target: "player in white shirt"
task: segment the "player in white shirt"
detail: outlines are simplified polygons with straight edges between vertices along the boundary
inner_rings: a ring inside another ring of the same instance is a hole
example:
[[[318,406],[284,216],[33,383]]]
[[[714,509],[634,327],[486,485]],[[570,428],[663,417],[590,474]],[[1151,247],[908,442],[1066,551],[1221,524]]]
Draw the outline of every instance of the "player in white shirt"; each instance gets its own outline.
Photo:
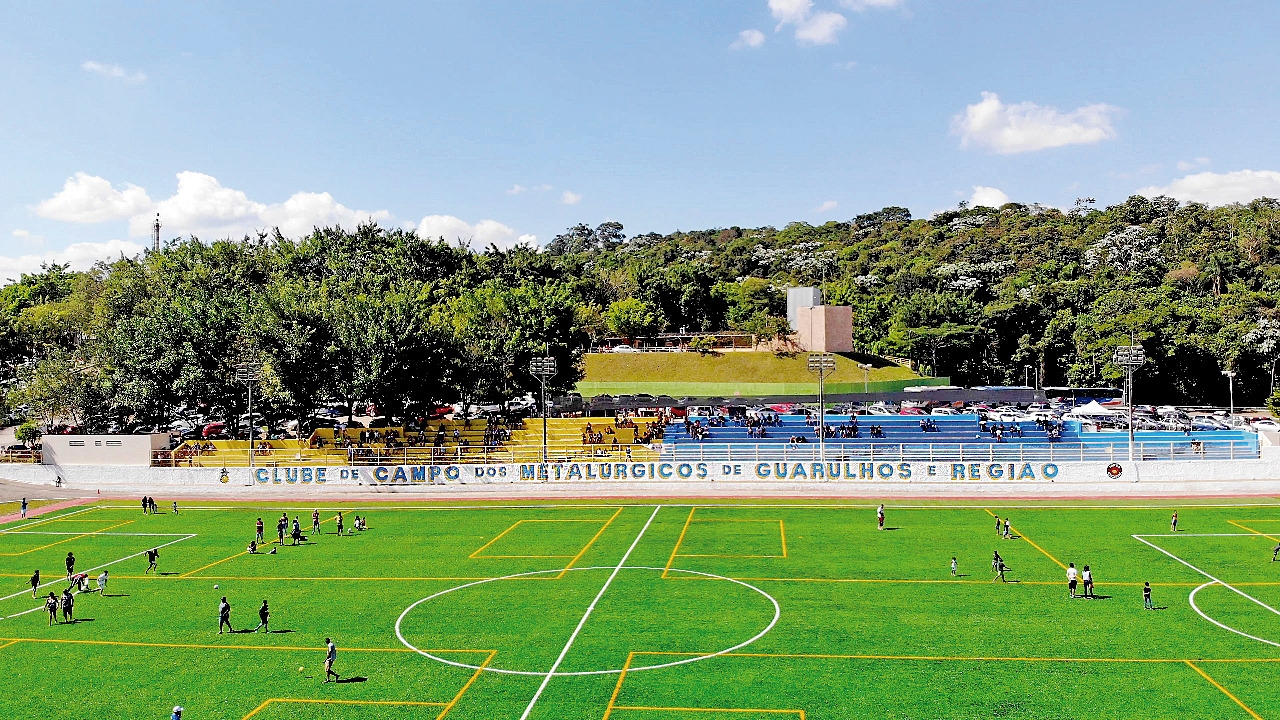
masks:
[[[1082,577],[1084,593],[1084,598],[1095,597],[1093,593],[1093,580],[1091,571],[1089,565],[1085,565],[1083,569]]]
[[[1070,598],[1075,598],[1078,579],[1078,572],[1073,563],[1069,563],[1069,566],[1066,571]]]

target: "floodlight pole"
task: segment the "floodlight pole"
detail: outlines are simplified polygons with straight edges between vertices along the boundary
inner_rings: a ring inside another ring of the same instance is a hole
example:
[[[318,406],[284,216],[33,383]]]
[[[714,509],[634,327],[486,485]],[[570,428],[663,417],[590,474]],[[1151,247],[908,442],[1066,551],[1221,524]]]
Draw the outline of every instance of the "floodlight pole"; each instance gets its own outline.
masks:
[[[825,466],[826,461],[825,450],[825,377],[835,370],[834,354],[830,353],[811,353],[808,358],[808,367],[809,371],[817,374],[819,383],[819,449],[820,461]]]
[[[556,374],[556,363],[555,358],[548,355],[543,357],[533,359],[530,364],[530,372],[539,379],[541,387],[542,440],[542,462],[546,463],[548,459],[548,416],[546,394],[546,388],[548,379]]]
[[[864,394],[869,394],[869,372],[873,365],[866,363],[859,363],[858,367],[863,371],[864,377]]]
[[[1236,372],[1232,370],[1221,371],[1228,378],[1229,384],[1229,423],[1233,424],[1234,414],[1234,377],[1236,376]]]
[[[1145,361],[1145,352],[1141,345],[1133,344],[1126,346],[1117,346],[1112,361],[1124,368],[1126,375],[1126,396],[1128,411],[1128,421],[1129,441],[1128,456],[1131,463],[1134,459],[1134,450],[1135,440],[1133,416],[1134,373]]]
[[[244,382],[248,389],[248,428],[250,437],[249,458],[249,468],[255,467],[255,440],[253,427],[252,396],[253,384],[261,378],[261,371],[250,363],[242,363],[236,367],[235,379],[240,382]],[[299,435],[301,430],[300,426]]]

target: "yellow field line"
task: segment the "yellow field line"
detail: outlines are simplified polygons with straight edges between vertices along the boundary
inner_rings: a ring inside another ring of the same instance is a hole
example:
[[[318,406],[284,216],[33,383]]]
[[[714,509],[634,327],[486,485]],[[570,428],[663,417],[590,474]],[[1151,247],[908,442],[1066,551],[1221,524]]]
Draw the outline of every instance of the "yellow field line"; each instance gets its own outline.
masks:
[[[602,720],[608,720],[613,711],[622,686],[631,663],[636,653],[634,652],[629,652],[627,658],[621,671],[610,698]]]
[[[0,556],[7,557],[16,557],[52,547],[57,545],[91,536],[100,533],[106,532],[125,525],[130,524],[135,521],[129,520],[118,524],[109,526],[100,530],[89,532],[25,551],[13,553],[0,553]]]
[[[661,578],[666,579],[671,566],[676,558],[679,549],[687,532],[689,526],[692,521],[697,508],[695,506],[690,509],[689,515],[683,527],[679,537],[664,568]]]
[[[756,555],[734,554],[681,554],[676,557],[687,558],[719,558],[742,559],[767,559],[772,558],[774,559],[785,558],[787,555]]]
[[[0,644],[0,651],[8,647],[16,644],[23,641],[21,640],[12,640]]]
[[[204,570],[250,553],[246,550],[208,564],[204,566],[177,576],[180,579],[187,579]],[[278,542],[278,540],[272,540],[259,547],[265,547]]]
[[[652,711],[694,713],[699,712],[712,713],[763,714],[776,714],[795,715],[801,720],[805,720],[805,712],[800,710],[757,709],[739,708],[710,708],[688,707],[661,707],[639,706],[615,706],[614,710],[631,711]]]
[[[1,641],[83,645],[181,649],[201,649],[238,650],[319,652],[324,648],[293,646],[254,646],[207,644],[154,643],[148,642],[51,638],[0,638]],[[368,652],[413,653],[409,648],[344,648],[343,652]],[[492,651],[475,649],[441,649],[426,651],[434,653],[487,653]]]
[[[796,653],[724,653],[716,657],[731,657],[791,659],[871,660],[888,661],[911,661],[1006,662],[1121,663],[1156,664],[1185,663],[1193,662],[1204,663],[1280,663],[1280,657],[1266,658],[1229,658],[1219,659],[1199,658],[1192,660],[1181,658],[1109,658],[1033,657],[968,656],[873,655]],[[711,653],[679,651],[635,651],[634,655],[673,656],[703,656]]]
[[[902,584],[962,584],[991,585],[990,581],[982,580],[940,579],[891,579],[869,578],[792,578],[732,576],[733,580],[756,582],[792,582],[837,583]],[[1140,587],[1145,584],[1141,582],[1109,582],[1096,584],[1097,588],[1108,587]],[[1190,582],[1181,582],[1159,583],[1151,583],[1152,587],[1195,587],[1204,583]],[[1017,581],[1018,585],[1047,586],[1057,586],[1063,583],[1055,581],[1024,581]],[[1252,586],[1279,586],[1280,582],[1263,582],[1249,583],[1232,583],[1235,587]],[[699,576],[677,575],[670,579],[697,580],[712,580],[716,579]],[[721,556],[725,557],[779,557],[777,556]],[[699,557],[688,555],[681,555],[678,557]]]
[[[1233,520],[1228,520],[1227,522],[1249,532],[1269,539],[1274,542],[1280,543],[1280,539],[1260,532]]]
[[[448,704],[447,703],[435,720],[442,720],[448,712],[452,709],[480,675],[484,672],[485,668],[490,664],[498,652],[494,650],[489,652],[488,656],[466,683]]]
[[[1263,720],[1260,716],[1229,691],[1191,661],[1187,660],[1185,664],[1190,667],[1244,710],[1255,720]]]
[[[622,512],[623,508],[619,507],[611,517],[607,520],[596,534],[591,539],[572,559],[568,564],[554,579],[560,579],[569,569],[573,567],[576,563],[602,535],[609,526]]]
[[[438,707],[445,706],[444,702],[396,701],[362,701],[354,700],[320,699],[272,698],[265,701],[244,716],[241,720],[248,720],[253,717],[273,703],[286,704],[311,704],[344,705],[395,706]]]
[[[783,519],[778,520],[780,527],[780,538],[781,538],[783,558],[787,558],[788,554],[785,533],[785,527]]]
[[[1065,570],[1068,567],[1060,561],[1022,533],[1017,531],[1011,523],[1010,528],[1011,533],[1018,535],[1020,539],[1024,540],[1051,560],[1061,568]],[[995,513],[987,509],[984,511],[995,518]]]

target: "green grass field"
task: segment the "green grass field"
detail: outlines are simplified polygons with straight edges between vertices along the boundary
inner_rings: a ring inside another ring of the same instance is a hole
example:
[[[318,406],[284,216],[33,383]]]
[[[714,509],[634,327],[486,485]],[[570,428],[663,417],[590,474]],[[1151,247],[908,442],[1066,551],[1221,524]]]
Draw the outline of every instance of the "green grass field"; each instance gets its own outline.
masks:
[[[890,504],[886,531],[876,531],[873,504],[809,504],[725,501],[616,504],[603,501],[567,504],[343,506],[348,529],[354,515],[368,516],[369,530],[339,537],[333,520],[338,504],[321,504],[324,534],[272,554],[245,554],[257,516],[266,522],[268,539],[282,510],[310,529],[310,504],[229,504],[146,517],[132,504],[102,502],[0,527],[0,694],[12,716],[38,718],[167,718],[172,705],[183,705],[188,719],[522,718],[653,720],[804,718],[1280,718],[1280,563],[1270,562],[1280,531],[1280,505],[1266,502],[1126,503]],[[109,564],[108,592],[78,595],[76,622],[52,625],[26,582],[36,567],[59,593],[68,550],[92,577]],[[1068,599],[1062,564],[1092,565],[1098,599]],[[323,639],[335,638],[342,683],[322,684]],[[217,634],[217,604],[228,595],[236,634]],[[252,633],[263,598],[272,605],[271,633]],[[1009,583],[992,582],[991,551],[1006,557]],[[996,536],[992,514],[1012,517],[1013,540]],[[160,545],[159,574],[144,575],[146,549]],[[1141,582],[1152,582],[1157,610],[1143,610]],[[1170,533],[1169,514],[1180,512],[1179,533]],[[959,578],[949,576],[951,556],[959,557]]]
[[[816,377],[807,370],[807,353],[783,356],[767,352],[725,352],[717,355],[702,356],[695,353],[592,353],[584,356],[584,377],[577,387],[583,396],[648,393],[653,395],[688,396],[709,396],[811,394],[817,391]],[[864,375],[859,363],[871,364],[866,389],[875,392],[900,391],[904,386],[926,384],[948,384],[948,378],[922,378],[907,368],[875,356],[846,353],[836,355],[836,370],[826,380],[828,392],[839,393],[864,392]]]

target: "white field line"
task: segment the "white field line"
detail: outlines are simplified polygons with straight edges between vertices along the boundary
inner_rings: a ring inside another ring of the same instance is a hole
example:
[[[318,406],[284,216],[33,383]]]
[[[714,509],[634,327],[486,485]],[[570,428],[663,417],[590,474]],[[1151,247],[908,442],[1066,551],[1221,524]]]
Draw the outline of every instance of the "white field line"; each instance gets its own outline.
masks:
[[[186,534],[177,539],[157,546],[153,546],[128,556],[82,571],[88,573],[141,556],[151,549],[157,549],[169,546],[197,536],[196,534]],[[0,597],[0,601],[4,601],[25,595],[31,591],[25,590],[4,597]],[[39,589],[62,582],[65,579],[59,578],[41,584],[36,588]],[[7,616],[10,618],[25,614],[42,608],[43,606],[14,615]]]
[[[251,512],[266,509],[287,510],[291,512],[309,512],[317,507],[322,511],[375,511],[398,510],[437,511],[506,509],[541,509],[552,508],[615,509],[619,507],[651,507],[653,503],[622,502],[606,504],[577,504],[547,503],[488,505],[451,505],[377,506],[344,505],[340,507],[329,507],[322,505],[292,506],[261,501],[247,501],[261,504],[234,506],[182,506],[181,511],[218,510]],[[1171,498],[1169,503],[1157,505],[1065,505],[992,503],[952,505],[920,505],[886,504],[886,509],[917,510],[970,510],[974,509],[1061,510],[1158,510],[1181,509],[1278,508],[1280,503],[1247,503],[1201,504],[1183,502],[1176,498]],[[780,508],[845,510],[850,509],[875,509],[880,503],[848,503],[800,504],[788,503],[785,498],[774,502],[764,503],[664,502],[664,507],[731,508],[749,508],[772,509]],[[137,510],[137,506],[101,505],[94,508]],[[450,499],[446,496],[423,497],[422,502],[444,502]],[[344,503],[341,498],[325,498],[318,503]]]
[[[1209,616],[1200,609],[1195,601],[1195,597],[1198,592],[1204,588],[1218,583],[1212,581],[1199,586],[1192,590],[1188,598],[1191,606],[1200,616],[1213,624],[1231,632],[1256,641],[1273,646],[1280,647],[1280,643],[1248,634],[1224,624]]]
[[[35,518],[30,522],[11,528],[0,530],[0,534],[15,532],[23,528],[62,519],[98,509],[102,506],[91,506],[82,509],[67,513],[45,517]]]
[[[1143,536],[1134,534],[1132,537],[1164,554],[1178,562],[1192,569],[1216,583],[1221,585],[1276,615],[1280,615],[1280,611],[1225,582],[1205,571],[1152,543],[1145,540]]]
[[[1204,537],[1264,537],[1255,533],[1178,533],[1176,534],[1170,533],[1168,534],[1144,534],[1140,537],[1162,538]],[[1135,539],[1140,536],[1134,535]]]
[[[552,666],[543,679],[521,716],[520,720],[527,720],[545,688],[553,677],[598,603],[623,567],[662,507],[662,505],[655,507],[653,512],[622,558],[616,566],[580,620]]]

